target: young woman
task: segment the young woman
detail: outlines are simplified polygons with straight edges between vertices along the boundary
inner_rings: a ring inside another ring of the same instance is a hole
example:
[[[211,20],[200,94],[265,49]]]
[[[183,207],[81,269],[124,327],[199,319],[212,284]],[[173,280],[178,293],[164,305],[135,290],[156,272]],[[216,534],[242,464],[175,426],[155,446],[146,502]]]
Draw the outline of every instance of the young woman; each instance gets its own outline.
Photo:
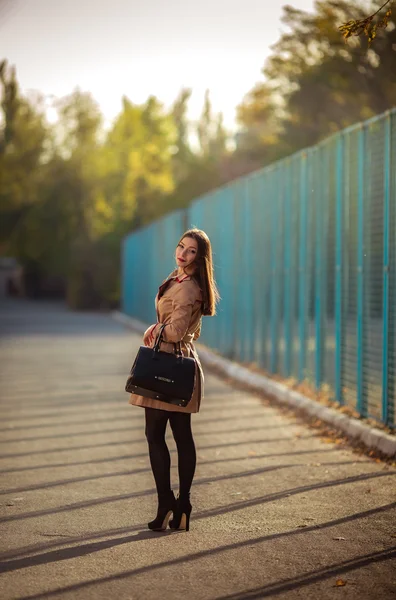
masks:
[[[131,394],[129,404],[145,407],[146,432],[150,461],[155,481],[158,497],[158,509],[156,518],[148,524],[149,528],[156,531],[164,531],[173,512],[173,518],[169,524],[172,529],[184,529],[188,532],[191,511],[190,492],[196,465],[196,452],[191,427],[191,413],[198,413],[203,395],[203,372],[193,343],[200,335],[202,315],[214,316],[219,296],[214,278],[211,243],[206,233],[198,229],[191,229],[184,234],[177,245],[175,256],[177,267],[161,285],[155,300],[158,322],[147,329],[143,339],[145,346],[153,347],[160,327],[165,324],[160,351],[174,352],[174,342],[180,342],[184,356],[193,356],[196,362],[196,375],[194,391],[191,400],[185,408],[137,395]],[[178,455],[179,493],[177,501],[171,488],[170,475],[170,455],[165,439],[165,431],[169,420],[176,444]]]

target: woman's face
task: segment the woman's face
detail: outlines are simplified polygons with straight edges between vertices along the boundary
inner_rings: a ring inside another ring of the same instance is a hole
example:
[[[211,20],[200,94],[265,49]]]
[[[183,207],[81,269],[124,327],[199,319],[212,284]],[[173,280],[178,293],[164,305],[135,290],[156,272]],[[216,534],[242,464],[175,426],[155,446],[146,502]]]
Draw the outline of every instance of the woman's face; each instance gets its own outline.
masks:
[[[185,269],[192,264],[195,260],[197,256],[198,246],[197,241],[193,238],[189,237],[185,237],[179,244],[176,249],[176,254],[175,252],[177,266]]]

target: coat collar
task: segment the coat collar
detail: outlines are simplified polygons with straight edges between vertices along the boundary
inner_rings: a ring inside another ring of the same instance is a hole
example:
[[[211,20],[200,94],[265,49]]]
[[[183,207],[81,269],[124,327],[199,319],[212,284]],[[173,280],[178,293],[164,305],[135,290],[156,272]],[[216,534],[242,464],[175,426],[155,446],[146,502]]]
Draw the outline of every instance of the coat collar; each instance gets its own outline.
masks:
[[[175,280],[180,283],[183,281],[186,281],[191,280],[191,276],[183,273],[180,277],[176,274],[170,277],[169,277],[167,281],[174,280]]]
[[[176,282],[181,283],[184,281],[191,280],[191,276],[188,276],[184,275],[179,278],[177,274],[169,277],[160,285],[159,290],[159,294],[163,293],[165,289],[166,289],[170,282],[175,280]]]

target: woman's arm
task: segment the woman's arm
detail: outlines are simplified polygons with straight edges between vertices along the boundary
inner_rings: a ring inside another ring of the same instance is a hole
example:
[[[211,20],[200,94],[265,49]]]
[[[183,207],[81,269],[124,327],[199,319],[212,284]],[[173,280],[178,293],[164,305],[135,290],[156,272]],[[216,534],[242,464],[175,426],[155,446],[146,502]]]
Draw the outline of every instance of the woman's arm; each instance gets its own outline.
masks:
[[[163,341],[173,343],[181,341],[185,336],[188,331],[190,323],[194,304],[196,300],[196,291],[194,285],[189,285],[189,282],[184,282],[176,285],[178,285],[173,298],[172,311],[169,323],[167,323],[163,332]]]

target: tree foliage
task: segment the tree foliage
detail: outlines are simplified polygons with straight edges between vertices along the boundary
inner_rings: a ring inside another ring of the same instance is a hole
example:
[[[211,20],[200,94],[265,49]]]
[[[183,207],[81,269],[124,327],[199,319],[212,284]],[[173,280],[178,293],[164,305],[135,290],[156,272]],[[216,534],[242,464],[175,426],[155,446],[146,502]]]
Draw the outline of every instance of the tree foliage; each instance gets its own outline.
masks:
[[[243,133],[240,148],[240,155],[253,154],[261,158],[264,164],[315,143],[327,136],[351,124],[387,110],[396,104],[396,80],[394,76],[396,33],[395,21],[390,18],[387,32],[382,31],[378,33],[375,45],[367,51],[355,37],[346,45],[338,30],[339,24],[350,18],[359,21],[366,17],[367,3],[352,3],[346,0],[316,0],[314,13],[310,13],[288,6],[284,7],[282,21],[286,29],[272,49],[272,53],[264,65],[263,72],[266,81],[254,87],[247,95],[239,108],[238,117]]]
[[[42,281],[54,276],[63,282],[69,304],[75,307],[109,306],[118,303],[120,282],[120,247],[124,236],[170,211],[188,206],[192,200],[237,177],[312,144],[338,130],[396,105],[395,53],[396,43],[396,21],[389,11],[390,2],[378,13],[378,5],[346,0],[317,0],[312,14],[286,5],[283,10],[284,29],[263,68],[263,80],[254,84],[241,101],[237,111],[239,128],[235,150],[231,150],[222,115],[214,112],[209,91],[204,95],[202,112],[195,123],[187,118],[192,89],[181,89],[171,108],[166,108],[154,95],[141,105],[123,97],[121,110],[110,127],[106,129],[98,105],[90,94],[77,90],[56,102],[58,120],[51,126],[46,120],[45,104],[40,97],[23,96],[19,88],[15,70],[4,61],[0,63],[1,108],[0,127],[0,253],[17,256],[28,272],[38,274]],[[375,42],[368,50],[358,37],[359,32],[369,34]],[[341,28],[352,23],[361,24],[355,28]],[[340,36],[340,27],[348,43]]]
[[[20,92],[14,69],[4,61],[0,66],[2,113],[0,136],[0,212],[1,216],[0,241],[2,253],[16,256],[32,273],[61,278],[65,283],[69,305],[80,308],[113,304],[119,296],[120,246],[123,237],[132,230],[146,225],[169,210],[186,206],[195,197],[220,183],[219,164],[225,151],[226,136],[220,115],[212,116],[209,95],[205,98],[204,114],[197,126],[200,147],[193,148],[191,137],[193,126],[186,118],[190,90],[182,90],[171,109],[167,110],[156,97],[151,96],[141,106],[124,97],[121,110],[108,131],[104,130],[102,116],[97,104],[90,94],[77,90],[56,103],[58,119],[55,125],[48,124],[41,104],[25,97]]]

